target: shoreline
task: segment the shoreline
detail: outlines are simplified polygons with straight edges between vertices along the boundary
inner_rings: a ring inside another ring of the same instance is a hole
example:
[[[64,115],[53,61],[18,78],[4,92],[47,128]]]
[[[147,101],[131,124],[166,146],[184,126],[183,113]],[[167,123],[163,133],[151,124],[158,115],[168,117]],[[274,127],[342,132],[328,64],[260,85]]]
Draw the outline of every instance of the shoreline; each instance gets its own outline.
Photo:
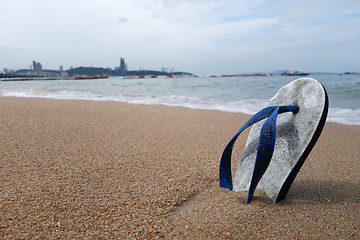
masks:
[[[359,158],[360,126],[326,123],[322,134],[291,187],[285,200],[277,204],[272,203],[262,191],[257,190],[251,205],[245,205],[247,192],[232,192],[218,187],[218,165],[224,146],[250,115],[212,110],[201,110],[179,107],[79,100],[60,100],[32,98],[0,97],[0,177],[0,230],[0,237],[17,238],[106,238],[174,238],[187,239],[302,238],[356,239],[360,237],[359,228],[360,171]],[[241,156],[248,132],[243,132],[234,148],[234,159]],[[235,159],[232,167],[237,168]]]
[[[152,106],[160,106],[175,107],[184,108],[203,111],[217,111],[226,113],[241,114],[251,116],[257,112],[252,112],[248,109],[252,108],[260,110],[265,104],[266,100],[257,100],[256,99],[257,103],[252,103],[251,106],[247,106],[248,103],[244,103],[245,108],[241,107],[242,111],[232,111],[229,107],[225,105],[217,109],[215,108],[213,109],[206,104],[193,105],[193,103],[173,103],[172,101],[168,102],[170,100],[165,100],[165,102],[161,102],[161,100],[158,102],[144,98],[144,99],[129,98],[128,100],[124,100],[114,99],[111,97],[101,97],[94,95],[93,97],[85,96],[86,97],[72,98],[54,97],[34,96],[1,96],[0,94],[0,98],[23,98],[53,100],[78,101],[110,102],[115,102],[129,104]],[[354,119],[358,119],[360,116],[360,109],[343,108],[333,107],[329,107],[329,110],[326,122],[331,123],[350,126],[360,126],[359,120],[355,121]],[[259,103],[263,101],[265,103]],[[213,103],[216,105],[216,102]]]

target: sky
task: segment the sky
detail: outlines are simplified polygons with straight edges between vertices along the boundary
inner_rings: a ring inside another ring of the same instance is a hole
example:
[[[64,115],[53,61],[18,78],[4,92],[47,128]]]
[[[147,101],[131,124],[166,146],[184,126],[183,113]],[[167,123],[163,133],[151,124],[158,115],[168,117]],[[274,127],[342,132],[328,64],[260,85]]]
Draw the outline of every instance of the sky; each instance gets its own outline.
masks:
[[[129,0],[0,0],[1,11],[0,18],[0,72],[3,68],[14,69],[29,69],[33,60],[41,63],[44,69],[58,69],[61,64],[65,70],[71,67],[107,67],[114,68],[119,66],[120,58],[124,58],[130,70],[146,69],[159,70],[163,67],[196,74],[228,74],[262,72],[270,72],[285,69],[309,72],[331,72],[360,71],[360,0],[354,0]]]

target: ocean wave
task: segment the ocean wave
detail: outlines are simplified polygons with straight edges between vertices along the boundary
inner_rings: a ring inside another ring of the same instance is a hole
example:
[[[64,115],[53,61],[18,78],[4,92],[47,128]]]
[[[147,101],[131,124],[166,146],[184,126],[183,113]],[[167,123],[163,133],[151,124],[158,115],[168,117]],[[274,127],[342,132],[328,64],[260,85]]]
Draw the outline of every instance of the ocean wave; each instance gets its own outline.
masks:
[[[226,112],[242,113],[251,115],[254,114],[263,108],[266,104],[267,100],[255,99],[246,99],[237,101],[233,101],[209,99],[205,99],[200,97],[180,96],[138,96],[110,95],[96,94],[89,92],[80,92],[64,90],[54,91],[47,91],[30,89],[26,90],[20,89],[0,90],[0,96],[24,97],[37,98],[59,99],[70,100],[81,100],[104,101],[109,101],[124,102],[132,104],[161,105],[185,107],[194,109],[209,110],[214,110]],[[327,122],[332,122],[349,125],[360,125],[360,109],[330,108],[328,113]]]
[[[332,122],[344,124],[349,125],[360,125],[360,109],[350,109],[334,108],[330,108],[329,111],[327,119],[327,122]]]

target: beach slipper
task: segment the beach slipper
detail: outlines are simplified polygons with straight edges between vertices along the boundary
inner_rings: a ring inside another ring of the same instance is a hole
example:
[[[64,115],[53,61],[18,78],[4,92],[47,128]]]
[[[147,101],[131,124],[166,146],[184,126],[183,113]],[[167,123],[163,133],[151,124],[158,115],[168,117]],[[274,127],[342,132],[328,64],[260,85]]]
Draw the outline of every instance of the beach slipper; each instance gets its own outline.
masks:
[[[300,78],[282,87],[268,102],[265,108],[257,113],[251,118],[244,125],[235,135],[230,141],[225,148],[220,161],[219,178],[220,186],[230,190],[239,191],[249,190],[247,200],[247,204],[250,202],[257,187],[265,192],[274,203],[284,199],[291,185],[307,157],[313,148],[321,133],[326,120],[328,109],[328,98],[325,88],[317,80],[310,78]],[[231,166],[231,158],[233,146],[240,133],[251,125],[253,125],[248,137],[244,152],[240,160],[237,171],[234,178],[234,184],[232,181]]]

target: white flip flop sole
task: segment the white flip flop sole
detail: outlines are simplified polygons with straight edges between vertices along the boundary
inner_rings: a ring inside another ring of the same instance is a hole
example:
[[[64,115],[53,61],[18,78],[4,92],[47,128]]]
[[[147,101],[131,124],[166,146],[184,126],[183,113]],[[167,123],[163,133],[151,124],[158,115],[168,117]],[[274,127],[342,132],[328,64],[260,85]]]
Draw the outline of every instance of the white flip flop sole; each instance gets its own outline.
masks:
[[[269,165],[257,186],[265,192],[273,202],[277,202],[284,199],[291,185],[300,169],[316,142],[320,135],[326,120],[328,108],[328,99],[327,94],[323,86],[317,80],[310,78],[300,78],[284,86],[278,91],[274,97],[269,100],[266,106],[275,106],[290,105],[299,107],[298,114],[286,113],[281,114],[277,117],[275,146],[273,155]],[[254,167],[261,128],[265,120],[262,120],[254,125],[249,134],[245,148],[233,181],[233,191],[239,191],[248,190],[251,182]]]

